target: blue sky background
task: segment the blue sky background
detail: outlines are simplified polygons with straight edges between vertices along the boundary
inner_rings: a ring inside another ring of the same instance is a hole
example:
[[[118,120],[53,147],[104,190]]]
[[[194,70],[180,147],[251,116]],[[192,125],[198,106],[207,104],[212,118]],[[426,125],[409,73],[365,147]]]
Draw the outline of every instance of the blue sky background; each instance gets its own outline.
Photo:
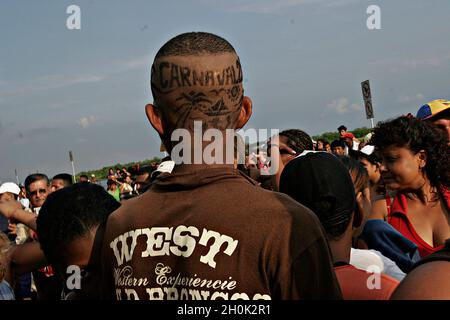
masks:
[[[361,81],[370,79],[376,120],[382,120],[409,112],[415,113],[420,105],[436,98],[449,98],[450,70],[450,0],[418,0],[375,1],[353,0],[283,0],[279,1],[251,0],[122,1],[114,0],[39,1],[1,0],[0,9],[0,181],[15,180],[14,169],[18,169],[21,181],[27,174],[38,171],[50,175],[72,171],[67,152],[73,149],[77,170],[94,169],[119,162],[130,162],[160,156],[158,136],[148,124],[143,106],[152,99],[149,83],[150,67],[157,50],[174,35],[190,31],[206,31],[218,34],[230,41],[240,55],[244,73],[246,94],[252,98],[255,112],[247,128],[300,128],[312,135],[334,130],[342,123],[351,129],[370,125],[365,117],[360,86]],[[71,3],[81,7],[81,30],[66,29],[66,9]],[[371,3],[381,7],[381,30],[368,30],[366,9]]]

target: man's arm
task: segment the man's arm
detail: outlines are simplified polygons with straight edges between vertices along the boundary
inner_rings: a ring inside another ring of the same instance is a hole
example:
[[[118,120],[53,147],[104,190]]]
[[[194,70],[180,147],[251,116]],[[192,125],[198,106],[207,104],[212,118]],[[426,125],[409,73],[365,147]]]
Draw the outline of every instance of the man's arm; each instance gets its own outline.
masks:
[[[22,209],[22,207],[20,203],[16,201],[0,201],[0,213],[4,216],[9,219],[15,220],[22,223],[30,228],[35,231],[37,229],[36,220],[37,216],[33,213],[28,212]]]
[[[10,257],[11,257],[10,264],[12,270],[14,274],[19,275],[36,270],[37,269],[48,265],[44,254],[40,247],[40,244],[37,242],[30,242],[21,245],[17,245],[10,249],[12,251]]]

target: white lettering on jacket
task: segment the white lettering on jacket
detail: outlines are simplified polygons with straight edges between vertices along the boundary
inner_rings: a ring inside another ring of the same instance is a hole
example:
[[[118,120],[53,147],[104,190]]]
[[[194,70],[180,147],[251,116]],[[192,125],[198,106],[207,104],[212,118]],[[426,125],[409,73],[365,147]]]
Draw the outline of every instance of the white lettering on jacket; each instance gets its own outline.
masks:
[[[235,240],[229,236],[221,234],[212,230],[203,229],[201,235],[197,227],[180,225],[174,229],[174,227],[156,227],[132,230],[118,236],[110,243],[110,247],[113,251],[117,262],[118,267],[132,259],[137,242],[138,237],[146,237],[147,248],[141,253],[141,257],[149,257],[174,255],[186,258],[190,257],[194,251],[197,244],[197,238],[199,238],[198,244],[209,248],[208,252],[200,257],[200,262],[208,265],[214,269],[216,266],[215,256],[222,251],[230,257],[238,246],[238,240]],[[222,247],[226,244],[225,248]]]

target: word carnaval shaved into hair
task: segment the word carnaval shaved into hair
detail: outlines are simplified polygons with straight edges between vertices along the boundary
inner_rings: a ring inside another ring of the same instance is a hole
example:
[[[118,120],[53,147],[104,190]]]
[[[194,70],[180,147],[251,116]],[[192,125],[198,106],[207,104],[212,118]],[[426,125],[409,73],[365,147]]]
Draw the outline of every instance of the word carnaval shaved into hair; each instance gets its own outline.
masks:
[[[152,66],[152,85],[154,89],[163,93],[169,93],[178,88],[196,86],[209,87],[216,86],[233,85],[241,83],[243,82],[242,68],[239,59],[236,59],[235,65],[231,65],[219,71],[215,70],[198,70],[166,61],[161,61]],[[159,80],[155,81],[154,76]]]

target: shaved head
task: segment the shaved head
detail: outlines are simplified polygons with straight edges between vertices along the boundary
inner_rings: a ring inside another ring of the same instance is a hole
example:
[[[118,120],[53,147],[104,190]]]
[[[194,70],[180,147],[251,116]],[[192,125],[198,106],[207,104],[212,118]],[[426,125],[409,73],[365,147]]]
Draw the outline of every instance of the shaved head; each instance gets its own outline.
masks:
[[[158,52],[152,65],[151,82],[151,87],[154,99],[154,107],[160,114],[166,133],[170,134],[173,130],[181,128],[193,130],[194,121],[202,121],[203,129],[215,128],[221,130],[236,128],[243,101],[242,70],[239,58],[230,43],[221,37],[212,34],[199,32],[182,34],[168,41]]]

